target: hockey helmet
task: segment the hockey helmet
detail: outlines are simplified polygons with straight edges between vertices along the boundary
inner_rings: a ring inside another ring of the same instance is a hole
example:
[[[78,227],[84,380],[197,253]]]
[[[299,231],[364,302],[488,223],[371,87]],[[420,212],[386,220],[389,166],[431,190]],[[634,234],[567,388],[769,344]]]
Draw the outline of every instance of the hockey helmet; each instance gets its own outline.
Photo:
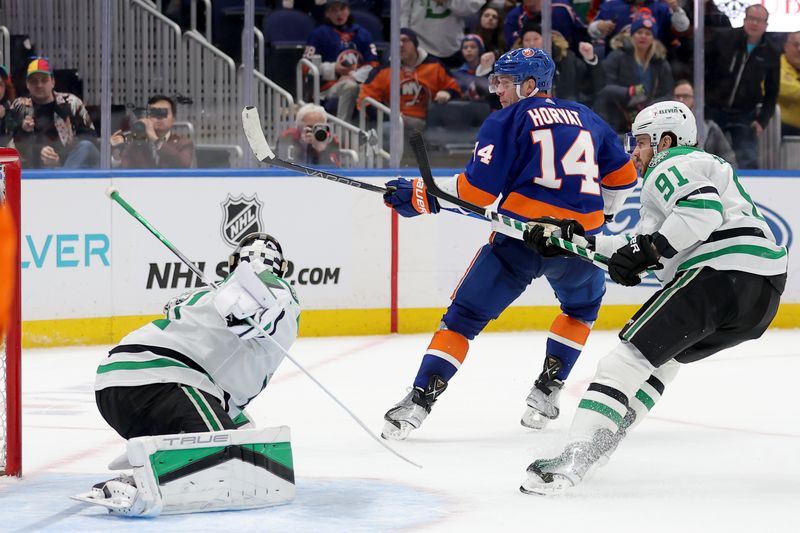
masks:
[[[251,258],[255,258],[260,261],[277,276],[282,277],[285,275],[288,269],[288,263],[284,258],[280,243],[275,238],[268,234],[259,232],[254,232],[243,237],[238,246],[230,256],[228,262],[230,271],[236,268],[240,261],[250,261]]]
[[[534,78],[537,90],[547,91],[551,89],[556,67],[550,55],[542,49],[534,48],[518,48],[505,53],[495,62],[493,74],[489,78],[490,91],[493,92],[496,76],[512,76],[514,85],[518,86],[530,78]]]
[[[638,113],[632,125],[632,130],[626,143],[630,146],[636,146],[635,137],[644,134],[649,136],[651,145],[656,153],[658,144],[665,133],[672,133],[677,139],[677,146],[695,146],[697,142],[697,129],[695,117],[692,112],[685,104],[675,101],[665,101],[648,106]]]

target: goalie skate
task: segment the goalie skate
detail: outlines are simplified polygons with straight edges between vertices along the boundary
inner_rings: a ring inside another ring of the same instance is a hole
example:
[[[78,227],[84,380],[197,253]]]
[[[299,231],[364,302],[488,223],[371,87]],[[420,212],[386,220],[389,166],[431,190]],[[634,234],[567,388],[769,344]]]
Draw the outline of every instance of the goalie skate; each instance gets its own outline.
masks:
[[[123,475],[117,478],[95,484],[89,492],[76,495],[70,498],[78,501],[98,505],[108,509],[110,513],[125,516],[148,516],[148,510],[143,498],[141,498],[133,476]]]
[[[540,378],[533,386],[526,400],[527,407],[520,421],[521,424],[527,428],[539,430],[545,428],[549,421],[557,418],[559,414],[559,398],[563,383],[562,381],[555,379],[544,382]]]
[[[447,383],[438,376],[432,376],[425,391],[418,387],[414,387],[404,398],[384,415],[385,425],[380,435],[385,439],[404,440],[412,430],[419,428],[429,413],[439,394],[445,390]]]
[[[602,429],[597,431],[591,441],[582,441],[570,443],[559,456],[551,459],[537,459],[527,467],[528,477],[520,487],[520,491],[526,494],[551,495],[559,494],[577,485],[590,475],[598,465],[599,459],[614,441],[612,432],[606,429]]]

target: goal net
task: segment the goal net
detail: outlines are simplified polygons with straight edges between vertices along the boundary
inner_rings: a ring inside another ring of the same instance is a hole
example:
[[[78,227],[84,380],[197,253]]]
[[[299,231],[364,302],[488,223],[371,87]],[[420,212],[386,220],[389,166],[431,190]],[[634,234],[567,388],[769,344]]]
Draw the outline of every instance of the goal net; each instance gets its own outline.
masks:
[[[0,475],[20,476],[21,472],[21,407],[20,403],[21,351],[21,311],[20,240],[20,163],[18,154],[14,149],[0,148]]]

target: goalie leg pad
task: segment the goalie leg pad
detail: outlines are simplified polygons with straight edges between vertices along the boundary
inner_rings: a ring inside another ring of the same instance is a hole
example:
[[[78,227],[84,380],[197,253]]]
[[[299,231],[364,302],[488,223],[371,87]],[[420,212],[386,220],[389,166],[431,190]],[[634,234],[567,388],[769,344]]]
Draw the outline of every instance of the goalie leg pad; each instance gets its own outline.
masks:
[[[109,501],[93,488],[94,498],[81,495],[75,499],[108,507],[111,513],[133,516],[154,516],[166,514],[259,508],[287,503],[294,499],[295,491],[289,427],[284,426],[275,428],[183,434],[135,438],[127,442],[128,460],[134,467],[135,490],[114,494],[118,501]]]

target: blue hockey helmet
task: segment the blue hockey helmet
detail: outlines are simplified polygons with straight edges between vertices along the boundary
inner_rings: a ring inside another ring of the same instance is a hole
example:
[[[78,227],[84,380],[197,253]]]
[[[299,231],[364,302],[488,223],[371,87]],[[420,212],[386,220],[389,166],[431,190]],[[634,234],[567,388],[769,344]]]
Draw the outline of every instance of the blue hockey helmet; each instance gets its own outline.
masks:
[[[519,85],[529,78],[535,78],[537,89],[541,91],[550,91],[556,68],[554,61],[544,50],[536,48],[518,48],[505,53],[495,62],[494,71],[489,81],[492,88],[494,77],[504,75],[512,76],[514,85]]]

